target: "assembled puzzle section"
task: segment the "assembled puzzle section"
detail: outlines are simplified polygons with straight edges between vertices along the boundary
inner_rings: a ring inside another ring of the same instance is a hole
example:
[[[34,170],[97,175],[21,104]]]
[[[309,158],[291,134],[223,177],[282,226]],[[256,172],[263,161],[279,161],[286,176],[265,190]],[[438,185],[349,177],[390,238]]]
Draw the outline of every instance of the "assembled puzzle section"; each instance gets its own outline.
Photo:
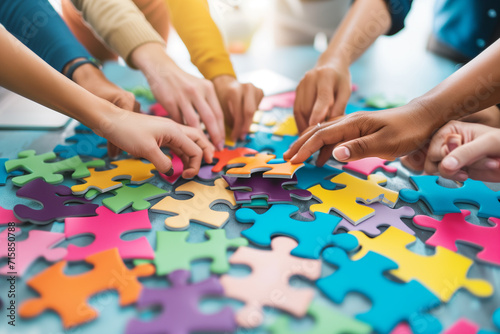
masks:
[[[258,152],[250,148],[244,147],[238,147],[233,149],[225,148],[223,150],[214,152],[213,158],[218,160],[215,166],[212,167],[212,172],[217,173],[222,171],[228,164],[231,160],[242,157],[257,154]]]

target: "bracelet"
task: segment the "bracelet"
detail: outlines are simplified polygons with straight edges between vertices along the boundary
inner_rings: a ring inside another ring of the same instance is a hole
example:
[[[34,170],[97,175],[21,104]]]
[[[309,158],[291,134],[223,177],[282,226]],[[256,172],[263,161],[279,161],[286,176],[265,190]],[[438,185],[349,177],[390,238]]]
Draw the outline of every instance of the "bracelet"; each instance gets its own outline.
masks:
[[[73,75],[77,68],[85,64],[90,64],[97,68],[97,69],[101,69],[101,65],[100,64],[95,58],[90,57],[86,59],[79,61],[76,62],[69,67],[66,74],[65,74],[69,79],[73,80]]]

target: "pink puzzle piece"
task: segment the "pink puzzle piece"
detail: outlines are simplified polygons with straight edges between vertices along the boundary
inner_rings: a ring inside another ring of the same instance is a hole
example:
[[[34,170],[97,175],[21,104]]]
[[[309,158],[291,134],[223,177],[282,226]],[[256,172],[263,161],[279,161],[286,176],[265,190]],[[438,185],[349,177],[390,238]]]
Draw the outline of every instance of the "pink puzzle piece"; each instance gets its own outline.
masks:
[[[10,222],[14,222],[16,224],[21,224],[22,222],[18,219],[15,216],[12,210],[4,209],[4,208],[0,206],[0,225],[6,225]]]
[[[9,268],[8,264],[0,268],[0,275],[12,275],[20,277],[25,273],[29,266],[39,258],[44,257],[47,261],[54,262],[60,260],[66,255],[67,251],[65,248],[51,248],[64,240],[64,234],[38,230],[32,230],[28,232],[28,237],[26,240],[16,242],[16,248],[23,251],[18,251],[14,260],[15,264],[15,270],[16,274],[11,274],[12,270]],[[8,231],[4,230],[0,235],[1,244],[6,245],[5,241],[8,235]],[[7,246],[0,249],[0,258],[7,258],[8,252]]]
[[[405,322],[400,324],[394,328],[390,334],[413,334],[413,333],[408,323]]]
[[[294,104],[295,98],[295,91],[290,91],[292,92],[288,92],[264,97],[259,105],[259,109],[264,111],[268,111],[274,108],[292,108]]]
[[[181,159],[176,155],[175,154],[171,154],[172,167],[174,171],[173,175],[169,176],[163,173],[159,172],[160,177],[170,184],[174,184],[181,176],[184,169],[184,166]]]
[[[376,157],[370,157],[350,162],[343,166],[343,170],[349,170],[367,176],[374,173],[378,169],[382,169],[389,173],[397,173],[397,168],[385,164],[390,161]]]
[[[441,221],[436,220],[428,216],[421,215],[417,216],[413,219],[414,224],[425,229],[435,230],[435,232],[425,243],[434,247],[441,246],[456,252],[457,250],[456,242],[462,242],[483,248],[477,255],[478,259],[498,265],[500,265],[500,219],[494,218],[489,219],[495,226],[489,227],[472,224],[466,221],[466,217],[470,215],[470,211],[462,209],[460,213],[450,213],[445,215]]]
[[[477,324],[473,323],[468,320],[464,319],[460,319],[453,325],[442,333],[445,334],[477,334],[480,328]]]
[[[148,211],[145,210],[122,214],[116,214],[104,206],[100,206],[96,211],[99,216],[68,218],[65,221],[65,237],[69,238],[81,235],[90,234],[95,235],[95,240],[89,245],[82,247],[74,245],[68,245],[68,253],[64,260],[73,261],[83,260],[90,255],[109,249],[118,248],[121,259],[154,259],[154,251],[145,236],[138,239],[126,241],[120,238],[124,233],[138,231],[151,230],[151,224],[148,217]]]
[[[149,107],[149,112],[154,115],[157,116],[162,117],[166,117],[169,115],[168,111],[164,109],[162,105],[158,103],[155,103]]]

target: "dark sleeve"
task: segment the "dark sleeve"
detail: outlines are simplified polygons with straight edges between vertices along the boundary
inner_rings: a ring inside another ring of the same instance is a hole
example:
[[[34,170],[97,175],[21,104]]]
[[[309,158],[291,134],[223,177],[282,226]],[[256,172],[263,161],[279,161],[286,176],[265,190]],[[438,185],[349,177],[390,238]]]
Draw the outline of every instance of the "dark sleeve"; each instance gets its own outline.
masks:
[[[62,19],[47,0],[0,0],[0,23],[13,35],[40,57],[58,71],[61,72],[67,63],[77,58],[90,56],[86,49],[81,45],[71,32]]]
[[[390,29],[386,35],[393,35],[395,34],[404,28],[404,22],[407,15],[410,10],[413,0],[385,0],[387,4],[390,13],[392,24]]]

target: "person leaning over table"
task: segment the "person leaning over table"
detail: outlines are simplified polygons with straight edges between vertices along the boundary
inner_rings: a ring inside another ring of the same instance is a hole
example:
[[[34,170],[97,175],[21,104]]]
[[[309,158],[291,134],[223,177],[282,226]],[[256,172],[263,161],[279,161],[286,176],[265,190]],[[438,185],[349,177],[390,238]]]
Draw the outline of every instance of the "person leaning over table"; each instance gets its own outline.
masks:
[[[223,149],[225,136],[224,119],[228,127],[232,128],[231,140],[244,139],[252,122],[253,116],[263,96],[262,90],[250,84],[243,84],[238,82],[219,30],[211,18],[207,1],[201,0],[71,0],[80,13],[71,5],[69,0],[62,0],[63,16],[70,28],[91,53],[103,60],[116,58],[115,53],[122,57],[130,67],[140,69],[146,77],[153,93],[158,101],[169,113],[174,120],[200,129],[200,118],[205,125],[213,144],[219,149]],[[167,38],[170,20],[188,49],[192,61],[206,79],[197,78],[181,70],[165,52],[165,42]],[[102,39],[96,39],[86,24],[82,21],[82,17],[92,27],[93,32]]]
[[[54,69],[31,51],[3,27],[0,27],[0,64],[0,85],[27,98],[60,112],[79,121],[89,127],[97,134],[106,138],[119,148],[135,156],[144,158],[153,163],[158,171],[170,174],[172,164],[169,158],[161,151],[160,147],[168,147],[183,160],[184,166],[183,177],[191,178],[198,174],[202,157],[208,162],[212,161],[214,147],[208,140],[201,130],[181,125],[169,119],[136,113],[123,109],[95,95],[76,84]]]

